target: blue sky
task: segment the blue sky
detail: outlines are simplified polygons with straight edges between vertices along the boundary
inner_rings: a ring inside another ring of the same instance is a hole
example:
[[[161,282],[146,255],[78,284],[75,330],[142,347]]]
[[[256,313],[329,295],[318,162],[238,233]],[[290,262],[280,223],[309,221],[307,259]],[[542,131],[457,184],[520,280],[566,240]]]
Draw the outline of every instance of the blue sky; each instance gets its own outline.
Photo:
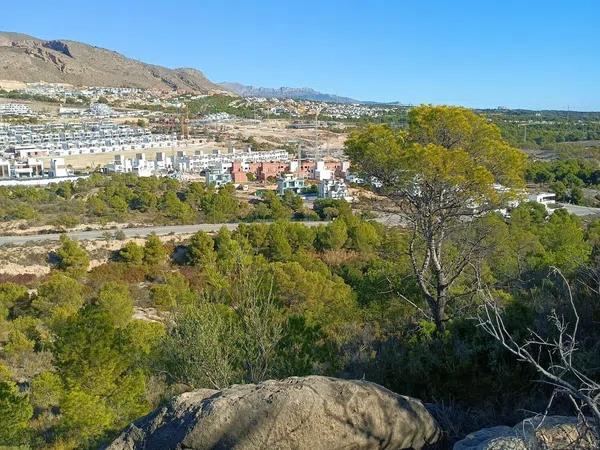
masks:
[[[115,50],[133,58],[170,67],[193,67],[203,70],[212,81],[233,81],[269,87],[288,86],[309,86],[321,91],[367,100],[461,104],[474,107],[504,106],[544,109],[600,110],[600,2],[593,0],[431,0],[410,1],[394,0],[296,0],[214,1],[170,0],[122,1],[108,0],[29,0],[25,1],[5,0],[9,5],[0,17],[0,30],[22,32],[42,38],[68,38]]]

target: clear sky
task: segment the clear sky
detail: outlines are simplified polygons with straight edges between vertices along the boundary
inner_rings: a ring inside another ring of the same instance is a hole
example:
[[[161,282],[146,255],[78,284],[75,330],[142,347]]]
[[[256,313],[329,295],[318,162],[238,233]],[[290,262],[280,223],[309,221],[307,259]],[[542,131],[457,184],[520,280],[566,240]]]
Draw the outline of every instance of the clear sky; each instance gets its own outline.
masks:
[[[139,0],[3,0],[0,30],[21,32],[45,39],[58,38],[73,39],[118,51],[129,57],[170,67],[192,67],[200,69],[213,81],[232,81],[268,87],[290,86],[295,87],[308,86],[318,90],[364,100],[461,104],[476,107],[504,106],[544,109],[600,110],[600,0],[361,0],[261,0],[248,1]]]

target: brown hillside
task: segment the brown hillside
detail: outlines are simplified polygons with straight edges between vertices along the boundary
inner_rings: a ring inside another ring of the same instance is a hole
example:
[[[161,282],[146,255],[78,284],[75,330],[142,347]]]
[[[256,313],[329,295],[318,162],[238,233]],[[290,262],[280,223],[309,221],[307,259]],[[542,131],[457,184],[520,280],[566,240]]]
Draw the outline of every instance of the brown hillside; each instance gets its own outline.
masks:
[[[211,93],[224,91],[224,89],[208,80],[199,70],[186,68],[174,69],[148,64],[128,58],[116,52],[70,40],[58,40],[44,41],[24,34],[0,32],[0,79],[27,82],[43,82],[66,83],[78,86],[100,86],[133,87],[152,89],[188,91],[199,93]]]

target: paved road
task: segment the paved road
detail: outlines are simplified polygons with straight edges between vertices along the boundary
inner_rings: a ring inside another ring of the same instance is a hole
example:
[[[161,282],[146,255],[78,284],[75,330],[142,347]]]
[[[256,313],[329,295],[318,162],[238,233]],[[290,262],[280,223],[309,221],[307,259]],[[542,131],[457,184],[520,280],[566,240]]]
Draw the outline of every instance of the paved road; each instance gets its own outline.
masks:
[[[560,207],[564,208],[570,213],[579,216],[593,216],[595,215],[600,216],[600,208],[589,207],[577,205],[569,204],[560,204]]]
[[[136,237],[145,237],[152,233],[163,236],[173,234],[190,234],[198,231],[213,232],[217,232],[222,226],[234,231],[240,223],[222,223],[220,224],[198,224],[190,225],[158,226],[127,228],[120,228],[127,238]],[[61,233],[48,233],[48,234],[4,236],[0,236],[0,246],[7,245],[18,245],[31,242],[56,241],[60,239]],[[112,229],[70,232],[65,233],[74,240],[94,240],[103,239],[106,233],[113,234],[120,229]],[[386,226],[397,226],[401,224],[399,216],[395,214],[376,212],[377,217],[374,219]],[[327,224],[327,221],[304,221],[299,223],[312,227]]]
[[[159,235],[182,234],[190,234],[198,231],[215,232],[224,227],[233,230],[237,228],[238,223],[226,223],[222,224],[201,224],[189,225],[167,226],[160,226],[129,228],[121,228],[126,237],[144,237],[152,233]],[[61,233],[52,233],[50,234],[29,235],[17,236],[0,236],[0,246],[9,244],[16,245],[30,242],[51,241],[59,240]],[[71,238],[77,240],[93,240],[102,239],[105,233],[109,233],[114,234],[118,229],[111,229],[107,230],[100,230],[71,232],[65,233]],[[328,223],[324,222],[309,221],[301,223],[312,227]]]
[[[224,227],[234,231],[238,226],[238,223],[223,223],[219,224],[199,224],[191,225],[159,226],[128,228],[121,228],[126,237],[145,237],[152,233],[159,235],[182,234],[190,234],[198,231],[215,232]],[[0,246],[7,245],[17,245],[31,242],[54,241],[58,240],[62,234],[59,233],[15,236],[0,236]],[[102,239],[106,232],[113,234],[119,229],[109,229],[107,230],[81,231],[65,233],[70,237],[76,240],[95,240]],[[565,208],[571,213],[580,216],[600,215],[600,208],[595,208],[566,204],[559,205]],[[387,226],[397,226],[402,224],[402,220],[397,214],[376,212],[376,216],[375,220]],[[321,221],[309,221],[305,222],[299,222],[312,227],[322,225],[328,223]]]

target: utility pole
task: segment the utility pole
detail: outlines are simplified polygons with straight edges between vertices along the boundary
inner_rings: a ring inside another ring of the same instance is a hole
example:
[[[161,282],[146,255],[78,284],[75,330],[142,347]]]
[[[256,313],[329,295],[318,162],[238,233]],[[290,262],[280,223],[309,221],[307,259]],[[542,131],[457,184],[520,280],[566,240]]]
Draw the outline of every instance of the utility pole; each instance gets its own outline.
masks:
[[[300,144],[301,143],[297,142],[297,153],[298,161],[297,174],[297,178],[300,179],[301,177],[301,151]]]
[[[318,117],[323,108],[324,107],[320,107],[317,111],[315,115],[315,162],[318,158],[320,153],[319,151],[318,142],[318,136],[319,138],[318,131]]]
[[[518,124],[518,127],[523,127],[524,129],[523,143],[526,143],[527,139],[527,128],[528,124],[526,123],[521,123],[523,124]]]
[[[182,113],[180,114],[181,130],[182,138],[187,140],[188,138],[189,140],[189,114],[188,110],[187,105],[184,104]]]

